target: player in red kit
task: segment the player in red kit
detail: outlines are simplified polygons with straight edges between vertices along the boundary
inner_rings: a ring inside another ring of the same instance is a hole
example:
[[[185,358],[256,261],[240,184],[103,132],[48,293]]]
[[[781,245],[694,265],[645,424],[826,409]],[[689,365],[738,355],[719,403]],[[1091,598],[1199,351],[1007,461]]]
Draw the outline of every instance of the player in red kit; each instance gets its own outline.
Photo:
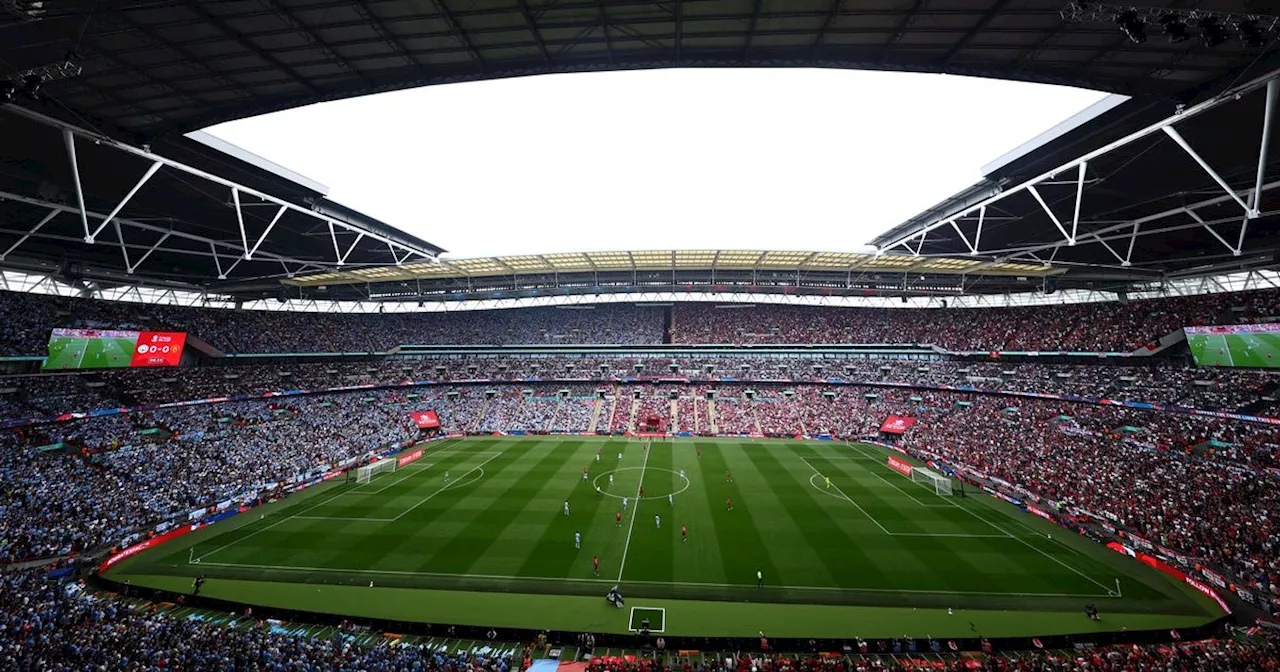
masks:
[[[730,498],[726,498],[726,509],[731,511],[733,509],[731,497]]]
[[[687,542],[688,538],[687,530],[687,526],[686,525],[682,525],[681,532],[682,530],[682,541]]]
[[[599,561],[598,556],[593,556],[593,571],[595,576],[599,577]]]
[[[727,482],[731,482],[732,480],[732,475],[730,471],[726,469],[725,476]]]
[[[616,514],[616,526],[619,527],[621,526],[621,522],[622,514],[619,510]]]

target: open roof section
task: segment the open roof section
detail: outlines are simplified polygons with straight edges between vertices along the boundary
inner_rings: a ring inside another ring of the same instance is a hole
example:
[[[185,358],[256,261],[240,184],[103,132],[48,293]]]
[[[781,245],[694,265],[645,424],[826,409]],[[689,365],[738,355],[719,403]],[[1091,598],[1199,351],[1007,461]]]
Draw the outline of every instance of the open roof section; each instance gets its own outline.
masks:
[[[1062,0],[972,0],[961,2],[810,0],[468,0],[243,0],[185,3],[127,0],[64,0],[42,3],[0,2],[0,41],[6,78],[63,62],[71,51],[78,74],[45,82],[44,92],[59,102],[52,112],[138,142],[183,133],[226,121],[317,102],[417,86],[558,72],[686,67],[823,67],[951,73],[1084,87],[1142,97],[1193,96],[1201,87],[1256,62],[1259,49],[1232,39],[1211,48],[1194,39],[1176,43],[1157,38],[1135,45],[1110,21],[1064,19]],[[1238,3],[1219,0],[1196,4],[1197,11],[1238,9]]]

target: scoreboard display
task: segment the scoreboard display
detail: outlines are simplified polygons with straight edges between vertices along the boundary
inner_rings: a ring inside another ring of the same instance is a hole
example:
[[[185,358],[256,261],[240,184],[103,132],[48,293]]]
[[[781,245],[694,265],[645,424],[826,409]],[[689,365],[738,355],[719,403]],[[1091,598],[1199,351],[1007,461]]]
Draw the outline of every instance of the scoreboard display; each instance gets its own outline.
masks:
[[[53,329],[48,345],[48,355],[43,364],[43,370],[64,370],[114,368],[177,366],[181,359],[186,337],[186,333],[95,329],[60,329]]]

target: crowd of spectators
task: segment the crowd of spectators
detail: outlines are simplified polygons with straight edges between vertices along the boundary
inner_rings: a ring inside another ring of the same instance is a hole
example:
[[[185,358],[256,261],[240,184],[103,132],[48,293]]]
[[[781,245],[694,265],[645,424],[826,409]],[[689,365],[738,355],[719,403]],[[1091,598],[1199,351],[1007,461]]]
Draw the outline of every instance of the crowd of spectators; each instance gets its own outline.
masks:
[[[1185,326],[1212,324],[1237,324],[1280,315],[1280,291],[1262,291],[1117,302],[998,308],[840,308],[768,305],[723,307],[714,304],[680,303],[672,308],[671,342],[680,343],[757,344],[766,343],[907,343],[937,345],[954,351],[1035,350],[1111,351],[1128,352],[1152,344],[1162,337]]]
[[[190,332],[224,353],[336,352],[383,352],[400,345],[451,344],[656,344],[661,342],[743,344],[776,343],[866,343],[929,344],[959,351],[1024,350],[1133,351],[1185,326],[1240,323],[1280,316],[1280,291],[1269,290],[1132,301],[1000,308],[843,308],[749,305],[726,307],[705,303],[679,303],[670,308],[669,327],[666,307],[625,304],[432,313],[321,313],[282,311],[253,311],[112,302],[0,291],[0,319],[7,327],[0,335],[0,355],[43,355],[51,328],[64,327],[156,328]]]
[[[1238,585],[1280,601],[1280,545],[1274,511],[1280,511],[1280,490],[1268,469],[1280,468],[1280,432],[1263,425],[1112,406],[947,391],[811,384],[585,384],[529,383],[403,388],[179,407],[0,432],[0,562],[71,553],[114,543],[158,521],[250,492],[268,490],[413,435],[408,410],[436,409],[447,431],[629,431],[639,430],[649,416],[659,417],[664,428],[684,429],[695,406],[703,432],[782,435],[830,433],[842,437],[874,436],[887,415],[905,415],[919,420],[900,441],[971,473],[1005,482],[1027,497],[1103,522],[1227,573]]]
[[[281,672],[357,671],[362,672],[512,672],[526,662],[505,652],[519,649],[511,646],[448,649],[384,637],[368,639],[352,628],[325,629],[323,634],[269,620],[259,620],[246,611],[215,622],[199,612],[166,610],[155,604],[92,591],[70,577],[42,568],[0,573],[0,669],[24,672],[75,670],[117,670],[124,672],[163,670],[271,670]],[[1248,641],[1222,639],[1143,646],[1132,645],[1045,651],[998,652],[985,655],[955,655],[939,640],[854,640],[854,651],[840,655],[751,653],[741,652],[724,657],[671,655],[586,658],[589,672],[660,672],[663,668],[688,672],[895,672],[921,669],[984,672],[1262,672],[1280,667],[1280,649],[1274,637],[1259,635]]]
[[[253,491],[263,491],[399,441],[416,431],[397,392],[366,395],[354,394],[334,398],[306,397],[268,402],[244,402],[171,408],[149,413],[109,416],[0,432],[0,563],[71,553],[112,544],[145,527]]]
[[[178,616],[150,605],[92,593],[75,581],[49,578],[44,569],[0,573],[0,669],[16,672],[38,672],[72,670],[108,670],[124,672],[160,670],[328,672],[334,670],[357,672],[510,672],[514,662],[507,656],[430,648],[417,644],[395,644],[384,638],[374,645],[360,645],[357,633],[339,630],[326,638],[296,634],[297,629],[254,620],[251,615],[240,616],[243,621],[224,625],[201,619],[198,615]]]
[[[857,640],[857,654],[835,656],[816,653],[801,655],[741,652],[721,658],[677,658],[674,662],[663,665],[651,658],[609,657],[593,659],[587,667],[589,672],[661,672],[665,669],[682,672],[917,672],[921,670],[944,672],[1262,672],[1280,668],[1280,645],[1274,637],[1263,637],[1251,641],[1213,640],[1144,646],[1087,647],[1072,651],[1031,651],[959,656],[945,655],[945,644],[938,640],[929,640],[926,646],[911,640]]]
[[[662,309],[628,304],[429,313],[330,313],[238,310],[129,303],[0,291],[0,322],[7,326],[0,334],[0,355],[43,355],[52,329],[62,327],[141,329],[182,331],[195,335],[216,349],[231,353],[383,352],[400,345],[459,344],[650,344],[663,342],[664,320]]]
[[[1042,364],[945,359],[781,357],[560,357],[546,357],[379,359],[371,361],[336,363],[300,363],[226,367],[193,367],[175,370],[142,369],[0,377],[0,420],[53,417],[66,412],[116,408],[241,394],[360,385],[396,385],[407,382],[466,382],[560,381],[571,385],[596,380],[607,383],[624,380],[742,381],[814,383],[834,379],[863,383],[887,383],[923,386],[966,386],[987,391],[1057,394],[1180,405],[1197,409],[1265,414],[1280,386],[1280,372],[1198,368],[1166,362],[1145,366]]]

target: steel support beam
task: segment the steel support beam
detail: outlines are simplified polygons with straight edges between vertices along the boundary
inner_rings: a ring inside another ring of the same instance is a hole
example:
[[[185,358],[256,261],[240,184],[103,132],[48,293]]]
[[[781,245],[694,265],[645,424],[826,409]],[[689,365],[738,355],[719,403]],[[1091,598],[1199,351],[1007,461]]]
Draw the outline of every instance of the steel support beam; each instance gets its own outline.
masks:
[[[1265,176],[1275,106],[1280,84],[1277,79],[1271,79],[1267,84],[1265,99],[1263,123],[1260,142],[1259,155],[1255,179],[1255,188],[1248,201],[1249,205],[1249,213],[1241,222],[1237,245],[1237,249],[1243,249],[1244,241],[1248,229],[1249,219],[1258,217],[1259,201]]]
[[[1088,161],[1082,161],[1079,165],[1077,181],[1077,188],[1074,206],[1071,228],[1070,240],[1075,241],[1078,234],[1078,226],[1082,201],[1085,177],[1087,169]]]
[[[171,233],[173,237],[217,246],[230,251],[236,255],[242,255],[242,249],[234,244],[223,241],[143,222],[117,217],[113,223],[118,223],[131,228],[163,234]],[[9,200],[58,212],[74,213],[78,211],[75,207],[32,198],[11,192],[0,191],[0,200]],[[332,270],[332,267],[313,260],[302,260],[272,253],[262,253],[263,257],[272,260],[282,260],[312,267],[318,270]],[[102,220],[107,215],[93,211],[85,211],[87,216]],[[32,234],[38,237],[51,237],[44,234]]]
[[[1217,107],[1231,102],[1264,86],[1280,72],[1272,71],[1215,97],[1185,109],[1181,113],[1168,117],[1033,177],[985,198],[962,209],[938,218],[921,230],[931,230],[947,226],[950,220],[967,217],[982,207],[991,205],[1049,179],[1073,169],[1077,169],[1080,163],[1090,161],[1176,124],[1200,115]],[[884,252],[898,247],[915,238],[921,233],[917,230],[899,237],[880,247]]]
[[[1220,187],[1238,203],[1245,212],[1247,217],[1254,217],[1250,207],[1230,186],[1187,142],[1176,129],[1171,126],[1167,126],[1161,129],[1192,158]]]
[[[1198,209],[1221,204],[1232,200],[1230,195],[1222,195],[1149,215],[1133,220],[1123,221],[1091,232],[1098,235],[1104,235],[1146,224],[1174,216],[1192,213]],[[1061,245],[1055,242],[994,250],[985,252],[985,254],[997,256],[1027,251],[1036,251],[1049,249]],[[1140,235],[1145,236],[1158,233],[1188,228],[1186,225],[1156,229],[1144,229]],[[1280,187],[1280,180],[1274,180],[1263,185],[1264,192]],[[1234,221],[1234,219],[1223,219],[1216,223]],[[1258,216],[1265,217],[1271,213],[1263,212]],[[1108,240],[1114,239],[1108,236]]]
[[[1028,190],[1061,233],[1063,237],[1070,245],[1075,246],[1076,240],[1073,236],[1069,235],[1059,219],[1047,204],[1034,185],[1028,187]]]
[[[59,214],[61,210],[50,210],[41,220],[25,233],[3,253],[0,253],[0,261],[3,261],[8,255],[13,253],[16,249],[38,232],[41,228]]]
[[[137,268],[158,248],[173,234],[170,232],[166,232],[151,246],[146,250],[140,258],[126,269],[128,274],[132,275]]]
[[[163,165],[159,162],[153,162],[152,164],[140,179],[134,186],[123,198],[96,229],[89,236],[88,242],[93,243],[96,238],[105,227],[111,223],[132,198],[151,178],[159,169]]]
[[[242,256],[246,259],[249,255],[249,249],[240,198],[239,191],[236,187],[232,187],[231,192],[232,200],[235,211],[241,242]]]
[[[62,134],[70,164],[76,197],[86,242],[92,244],[93,239],[89,231],[88,219],[75,146],[75,138],[71,130],[63,129]]]
[[[271,231],[287,211],[287,207],[281,206],[266,228],[256,241],[252,248],[248,249],[244,255],[246,260],[251,260],[253,255],[257,251]]]
[[[74,146],[72,137],[77,136],[94,141],[98,145],[110,148],[154,162],[159,162],[164,166],[240,192],[283,207],[296,213],[337,226],[354,233],[364,233],[367,238],[389,244],[427,259],[434,258],[435,253],[419,246],[393,239],[360,226],[346,222],[333,220],[306,207],[292,203],[247,186],[182,163],[124,143],[16,105],[8,105],[5,110],[31,120],[61,130],[74,161]],[[83,222],[87,241],[88,233],[87,214]],[[76,184],[79,185],[78,171],[76,171]]]

